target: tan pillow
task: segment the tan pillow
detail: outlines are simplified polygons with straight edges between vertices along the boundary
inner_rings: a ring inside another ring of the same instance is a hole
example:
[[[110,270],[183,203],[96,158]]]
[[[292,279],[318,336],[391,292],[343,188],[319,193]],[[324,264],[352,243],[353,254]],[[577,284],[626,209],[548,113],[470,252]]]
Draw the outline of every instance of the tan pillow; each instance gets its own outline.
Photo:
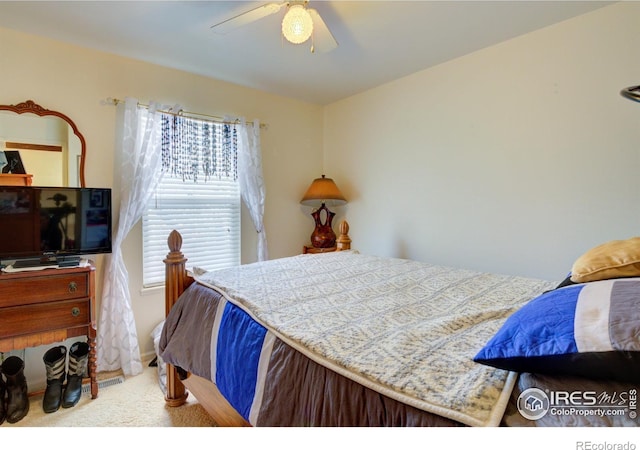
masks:
[[[571,280],[577,283],[588,282],[613,278],[630,277],[635,277],[640,276],[640,237],[635,237],[625,240],[615,240],[602,244],[591,249],[577,259],[574,264],[571,271]]]

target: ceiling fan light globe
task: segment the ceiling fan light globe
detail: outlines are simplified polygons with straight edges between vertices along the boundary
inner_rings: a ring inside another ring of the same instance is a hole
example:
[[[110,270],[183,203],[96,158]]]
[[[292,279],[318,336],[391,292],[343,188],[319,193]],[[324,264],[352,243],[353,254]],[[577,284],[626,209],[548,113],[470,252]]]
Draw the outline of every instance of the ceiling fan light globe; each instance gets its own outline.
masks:
[[[284,37],[290,42],[294,44],[299,44],[308,40],[312,34],[313,28],[313,23],[310,13],[301,5],[292,5],[284,16],[282,23],[282,32]]]

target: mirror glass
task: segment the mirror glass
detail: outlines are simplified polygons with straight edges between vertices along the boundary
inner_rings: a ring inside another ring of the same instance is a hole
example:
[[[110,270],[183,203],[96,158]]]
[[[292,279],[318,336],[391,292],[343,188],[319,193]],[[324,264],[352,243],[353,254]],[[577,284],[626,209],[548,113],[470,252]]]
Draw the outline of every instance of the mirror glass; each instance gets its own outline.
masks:
[[[86,147],[84,138],[70,118],[60,112],[46,109],[29,100],[16,105],[0,105],[0,177],[0,184],[14,184],[42,186],[84,187],[84,167]]]

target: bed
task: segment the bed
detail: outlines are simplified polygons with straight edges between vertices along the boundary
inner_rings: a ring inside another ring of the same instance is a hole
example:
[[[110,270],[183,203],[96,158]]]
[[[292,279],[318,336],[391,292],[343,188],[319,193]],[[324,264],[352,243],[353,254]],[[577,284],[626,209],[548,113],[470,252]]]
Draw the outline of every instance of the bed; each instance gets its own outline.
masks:
[[[321,254],[305,254],[209,272],[185,269],[187,259],[181,252],[182,238],[176,230],[168,237],[169,252],[166,259],[166,317],[160,338],[159,355],[167,365],[166,400],[169,407],[182,405],[190,391],[221,426],[636,426],[635,391],[639,379],[638,364],[640,318],[634,310],[635,288],[640,292],[640,278],[599,274],[602,279],[583,282],[542,280],[452,268],[396,258],[382,258],[350,250],[348,236],[341,236],[339,251]],[[606,319],[592,320],[598,310],[623,319],[614,348],[595,339],[599,327],[612,328]],[[600,306],[604,283],[619,287],[609,288],[606,308]],[[590,321],[581,332],[578,317],[581,310]],[[582,343],[586,334],[593,342]]]

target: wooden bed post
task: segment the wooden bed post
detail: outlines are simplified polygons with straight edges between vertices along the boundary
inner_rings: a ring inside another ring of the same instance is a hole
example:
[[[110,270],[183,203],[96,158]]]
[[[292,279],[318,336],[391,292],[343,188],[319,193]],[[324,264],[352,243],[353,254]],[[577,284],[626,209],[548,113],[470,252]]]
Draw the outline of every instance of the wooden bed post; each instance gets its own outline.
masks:
[[[344,220],[340,223],[339,228],[340,234],[337,240],[337,251],[344,250],[351,250],[351,240],[348,234],[349,230],[349,226],[346,220]]]
[[[181,252],[182,241],[182,237],[178,231],[174,230],[169,234],[168,241],[169,252],[164,260],[166,270],[165,283],[165,318],[189,283],[187,281],[187,276],[185,264],[187,260]],[[167,363],[166,366],[166,385],[167,390],[165,399],[168,406],[179,406],[185,403],[188,395],[183,384],[179,379],[176,367]]]

